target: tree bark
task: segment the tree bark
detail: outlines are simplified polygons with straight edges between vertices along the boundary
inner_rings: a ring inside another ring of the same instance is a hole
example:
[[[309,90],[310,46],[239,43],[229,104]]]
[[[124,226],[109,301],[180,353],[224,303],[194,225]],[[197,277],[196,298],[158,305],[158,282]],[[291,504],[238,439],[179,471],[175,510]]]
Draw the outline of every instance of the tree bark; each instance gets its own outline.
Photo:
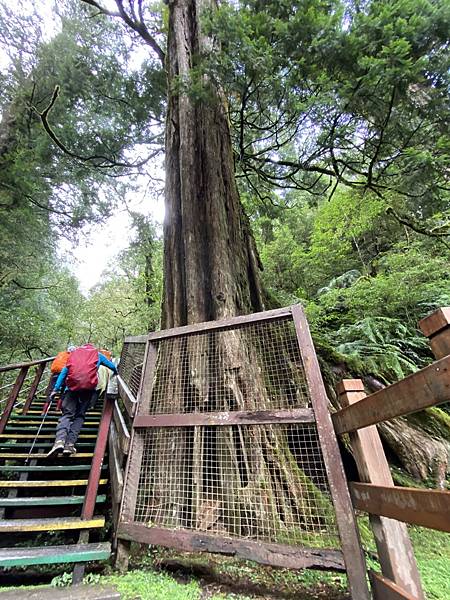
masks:
[[[225,98],[206,76],[201,77],[202,97],[196,97],[188,90],[197,59],[211,50],[212,42],[202,34],[200,26],[200,12],[214,3],[210,0],[174,0],[168,3],[170,8],[167,64],[169,97],[166,130],[166,169],[164,246],[164,289],[162,313],[162,327],[166,328],[264,310],[264,301],[260,278],[260,263],[248,220],[241,205],[234,175],[234,161]]]

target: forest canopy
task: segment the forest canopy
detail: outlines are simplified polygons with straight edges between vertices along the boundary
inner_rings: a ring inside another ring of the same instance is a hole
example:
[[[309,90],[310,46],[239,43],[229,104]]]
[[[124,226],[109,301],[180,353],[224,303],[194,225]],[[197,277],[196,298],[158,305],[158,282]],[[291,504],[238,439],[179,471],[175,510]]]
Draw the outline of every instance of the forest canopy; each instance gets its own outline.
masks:
[[[445,3],[420,0],[352,2],[310,0],[301,2],[223,2],[217,11],[204,10],[201,24],[216,41],[209,55],[196,57],[188,79],[176,82],[196,102],[208,102],[212,84],[219,86],[227,102],[238,190],[257,243],[268,307],[297,302],[305,303],[318,346],[337,360],[347,360],[352,367],[391,382],[423,365],[431,357],[416,322],[436,307],[450,303],[450,199],[448,185],[449,57],[447,35],[450,24],[450,7]],[[163,274],[162,233],[146,216],[134,215],[135,239],[85,298],[58,248],[62,236],[74,240],[87,226],[98,227],[136,185],[138,175],[148,178],[148,214],[161,186],[152,166],[164,153],[164,123],[167,106],[165,63],[168,8],[163,2],[143,2],[141,15],[127,2],[108,3],[74,0],[63,4],[29,3],[1,8],[2,49],[9,58],[2,69],[0,152],[1,269],[0,280],[2,361],[51,353],[68,343],[92,339],[119,350],[122,337],[158,327]],[[55,23],[49,32],[49,14]]]

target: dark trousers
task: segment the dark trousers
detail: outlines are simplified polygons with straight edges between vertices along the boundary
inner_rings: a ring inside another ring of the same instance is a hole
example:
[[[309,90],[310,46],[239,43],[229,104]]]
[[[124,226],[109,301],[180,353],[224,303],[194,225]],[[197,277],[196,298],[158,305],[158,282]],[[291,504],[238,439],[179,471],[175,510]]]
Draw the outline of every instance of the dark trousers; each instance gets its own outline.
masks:
[[[63,440],[67,444],[75,444],[85,419],[85,414],[89,407],[91,401],[93,390],[80,390],[76,391],[68,390],[64,395],[62,403],[62,415],[59,420],[56,429],[56,440]]]

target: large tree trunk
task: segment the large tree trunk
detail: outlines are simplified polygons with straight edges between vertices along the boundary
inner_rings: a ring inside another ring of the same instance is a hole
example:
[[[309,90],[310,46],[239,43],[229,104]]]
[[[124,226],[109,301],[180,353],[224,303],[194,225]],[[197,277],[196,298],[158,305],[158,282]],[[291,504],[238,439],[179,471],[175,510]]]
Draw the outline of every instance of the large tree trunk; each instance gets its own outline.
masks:
[[[195,98],[189,89],[194,62],[211,49],[211,41],[201,34],[200,11],[213,3],[203,0],[175,0],[169,3],[170,10],[167,61],[169,92],[166,131],[166,215],[164,229],[164,288],[161,327],[167,328],[264,310],[264,299],[259,275],[260,265],[254,240],[240,201],[235,180],[233,154],[225,100],[220,91],[204,76],[201,97]],[[280,540],[290,537],[289,525],[307,523],[304,528],[316,530],[323,525],[312,518],[308,498],[318,507],[323,518],[331,520],[331,502],[302,470],[297,447],[293,447],[286,430],[274,427],[234,427],[202,427],[162,430],[154,435],[151,451],[156,458],[151,467],[155,483],[145,518],[148,522],[173,527],[186,527],[274,541],[274,531]],[[235,330],[210,340],[199,354],[196,336],[174,342],[169,350],[159,349],[150,411],[177,413],[199,411],[259,410],[272,407],[265,374],[256,366],[264,349],[246,337],[244,332]],[[296,382],[296,365],[292,365],[292,381]],[[173,502],[173,490],[177,490],[177,502]],[[297,381],[296,386],[304,386],[304,381]]]
[[[169,3],[170,11],[167,63],[169,95],[166,131],[166,179],[165,202],[166,214],[164,230],[164,291],[162,315],[162,328],[171,327],[264,310],[264,303],[259,274],[260,265],[250,227],[240,202],[234,175],[234,161],[225,101],[220,92],[205,77],[202,82],[207,100],[194,98],[189,92],[179,88],[188,87],[196,58],[208,52],[212,42],[202,34],[200,28],[200,11],[212,2],[202,0],[177,0]]]

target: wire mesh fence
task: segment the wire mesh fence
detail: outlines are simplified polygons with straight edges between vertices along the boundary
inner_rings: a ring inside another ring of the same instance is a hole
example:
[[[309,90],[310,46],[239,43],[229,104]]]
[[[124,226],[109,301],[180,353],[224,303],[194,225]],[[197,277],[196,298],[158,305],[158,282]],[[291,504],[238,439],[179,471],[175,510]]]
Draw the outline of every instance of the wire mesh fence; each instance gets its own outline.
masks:
[[[198,334],[165,339],[155,342],[158,354],[151,396],[141,400],[138,410],[140,414],[177,413],[282,409],[305,407],[310,406],[310,398],[293,323],[288,319],[273,322],[253,323],[238,328],[225,330],[213,330]]]
[[[146,346],[145,342],[140,343],[134,342],[125,342],[123,348],[118,368],[119,374],[125,382],[135,397],[137,397],[141,379]]]
[[[288,425],[202,426],[182,428],[153,428],[142,433],[143,448],[136,502],[131,519],[148,527],[161,527],[206,532],[222,536],[313,547],[338,547],[338,539],[335,518],[315,425]]]
[[[277,423],[235,425],[156,426],[135,430],[121,512],[121,521],[138,523],[145,526],[208,533],[218,536],[317,548],[339,548],[337,524],[315,422],[293,424]],[[151,390],[139,397],[138,416],[173,415],[174,425],[178,414],[277,411],[311,407],[311,398],[293,321],[288,317],[279,320],[251,322],[233,328],[215,329],[155,340],[156,364],[144,388]],[[130,374],[144,357],[143,348],[131,358],[131,348],[127,348],[125,371]]]

